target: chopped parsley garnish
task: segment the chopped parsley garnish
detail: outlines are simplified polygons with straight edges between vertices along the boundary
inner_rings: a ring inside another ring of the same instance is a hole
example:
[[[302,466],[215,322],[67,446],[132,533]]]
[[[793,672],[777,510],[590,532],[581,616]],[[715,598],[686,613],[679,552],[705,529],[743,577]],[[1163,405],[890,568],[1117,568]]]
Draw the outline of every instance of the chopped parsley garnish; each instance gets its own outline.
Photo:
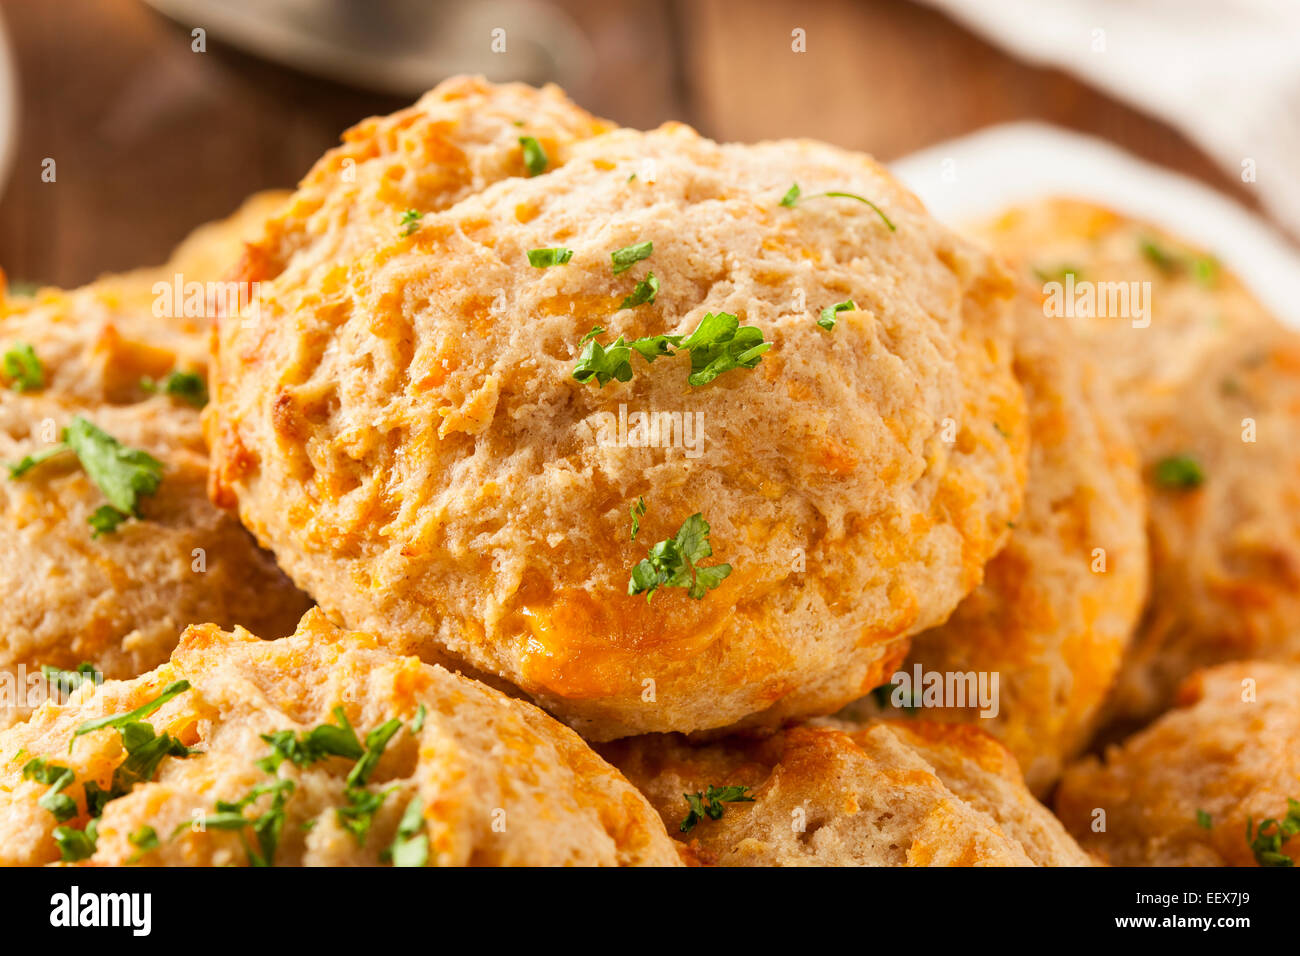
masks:
[[[651,547],[647,558],[639,562],[633,569],[628,587],[628,595],[646,593],[648,603],[657,589],[667,587],[685,588],[690,598],[700,601],[707,592],[716,588],[733,571],[729,563],[699,568],[698,563],[713,554],[709,540],[710,527],[699,512],[685,520],[674,538],[662,540]]]
[[[91,819],[83,831],[60,825],[53,835],[64,861],[75,862],[94,854],[97,837],[97,823],[107,803],[129,794],[135,785],[152,779],[161,761],[168,756],[188,757],[195,752],[167,733],[158,735],[150,724],[139,719],[151,713],[168,700],[190,687],[186,681],[177,681],[167,687],[161,695],[127,714],[85,722],[75,729],[69,751],[78,736],[96,729],[111,728],[118,730],[122,746],[128,757],[113,770],[110,788],[106,790],[93,780],[86,780],[83,787],[87,813]],[[51,787],[38,801],[38,805],[50,812],[60,824],[78,814],[76,802],[63,791],[76,780],[72,769],[36,757],[28,761],[22,768],[22,779],[41,782]],[[80,677],[83,671],[54,673],[72,673]],[[139,846],[133,836],[130,842]]]
[[[64,440],[77,456],[86,472],[102,492],[110,505],[123,515],[138,517],[141,498],[155,493],[161,481],[163,465],[144,451],[128,448],[84,418],[77,416],[72,419],[64,431]]]
[[[631,540],[635,540],[640,530],[640,518],[646,514],[646,506],[644,497],[639,497],[637,501],[630,506],[630,514],[632,523],[631,530]]]
[[[77,689],[88,679],[97,685],[102,683],[103,679],[102,673],[98,672],[93,664],[89,662],[83,662],[74,670],[64,670],[46,665],[41,666],[41,672],[50,687],[66,694],[70,694]]]
[[[1202,286],[1211,287],[1217,283],[1220,268],[1219,263],[1213,257],[1202,257],[1192,261],[1191,268],[1193,276]]]
[[[1253,817],[1248,818],[1246,832],[1246,840],[1259,865],[1274,867],[1294,867],[1294,860],[1282,852],[1283,846],[1300,831],[1300,801],[1288,798],[1288,810],[1281,822],[1271,817],[1260,822],[1258,829],[1254,828]]]
[[[399,224],[402,228],[401,237],[408,237],[414,233],[420,226],[424,214],[414,209],[407,209],[402,214],[399,220]]]
[[[217,814],[202,817],[203,827],[208,828],[242,831],[245,827],[251,827],[258,846],[257,851],[252,848],[241,831],[239,837],[253,867],[272,867],[286,815],[285,809],[288,798],[295,791],[295,783],[288,779],[276,779],[253,787],[243,798],[235,802],[216,801]],[[244,817],[243,809],[265,794],[272,795],[271,806],[255,818]],[[173,837],[194,824],[181,823],[173,833]]]
[[[23,766],[21,773],[23,780],[32,780],[47,785],[50,789],[38,799],[38,805],[52,814],[58,822],[63,822],[75,816],[78,812],[76,804],[70,797],[61,792],[75,781],[75,775],[70,768],[60,765],[48,763],[44,758],[37,757],[30,760]]]
[[[138,862],[144,854],[159,848],[160,841],[156,831],[152,826],[143,825],[127,836],[128,842],[133,846],[137,848],[137,852],[132,855],[128,861],[130,863]]]
[[[375,815],[395,786],[380,792],[373,792],[365,788],[387,744],[404,724],[393,718],[367,733],[363,747],[341,706],[332,709],[334,723],[321,725],[303,734],[287,730],[260,735],[271,747],[271,753],[256,761],[257,768],[274,775],[286,760],[302,768],[334,756],[356,760],[346,779],[344,794],[346,804],[334,810],[339,824],[353,835],[359,845],[364,845]],[[240,839],[252,866],[272,866],[287,813],[287,805],[296,788],[292,779],[274,777],[255,786],[238,801],[216,801],[216,812],[202,817],[204,828],[240,831]],[[269,807],[256,817],[247,816],[244,811],[265,794],[272,797]],[[423,726],[428,711],[421,703],[412,726],[412,734]],[[183,822],[173,830],[172,840],[192,825]],[[252,847],[243,832],[250,827],[257,844]],[[305,830],[314,826],[316,821],[306,821],[300,826]]]
[[[626,342],[621,335],[608,349],[595,340],[605,330],[597,325],[582,339],[583,349],[573,373],[574,380],[584,383],[594,378],[601,388],[611,380],[626,382],[632,377],[631,354],[634,350],[651,363],[657,358],[675,355],[676,347],[690,352],[692,368],[688,381],[693,387],[708,384],[724,372],[737,368],[755,368],[772,343],[763,341],[762,330],[752,326],[741,327],[736,316],[728,313],[707,313],[690,336],[659,335]]]
[[[637,283],[632,293],[625,297],[620,305],[620,309],[632,308],[645,304],[653,304],[659,290],[659,281],[652,272],[647,274],[647,278]]]
[[[402,722],[394,718],[372,730],[366,735],[365,741],[366,751],[355,763],[346,780],[348,787],[363,787],[367,783],[388,743],[402,726]]]
[[[1149,238],[1144,238],[1139,241],[1139,248],[1142,255],[1162,272],[1170,274],[1180,271],[1182,264],[1181,258],[1168,251],[1154,240]]]
[[[44,450],[27,455],[16,463],[6,465],[10,473],[10,479],[18,479],[34,468],[47,460],[71,450],[64,444],[60,443]]]
[[[615,275],[620,274],[628,269],[637,262],[649,258],[653,252],[653,241],[647,240],[617,250],[611,253],[612,270]]]
[[[724,803],[755,802],[749,787],[732,785],[720,787],[709,785],[703,793],[683,794],[690,810],[679,827],[681,833],[689,833],[702,819],[719,820],[725,811]]]
[[[114,770],[111,787],[103,802],[107,802],[129,793],[135,784],[150,781],[162,760],[168,756],[187,757],[196,752],[168,733],[156,734],[151,724],[143,721],[130,721],[119,728],[122,744],[128,755],[127,759]]]
[[[612,380],[626,382],[632,378],[631,354],[634,349],[651,363],[657,358],[676,354],[671,347],[680,341],[680,337],[663,335],[638,339],[628,343],[621,335],[607,349],[595,339],[606,330],[596,325],[579,343],[584,346],[573,372],[573,379],[585,383],[594,378],[600,388]]]
[[[381,855],[381,859],[390,860],[395,867],[423,867],[427,865],[428,857],[428,839],[424,824],[422,800],[417,796],[408,803],[391,844]]]
[[[416,716],[411,725],[410,732],[413,735],[420,733],[424,726],[427,715],[427,710],[424,704],[420,703],[417,709]]]
[[[150,378],[141,379],[140,385],[146,392],[163,394],[174,397],[191,405],[196,408],[203,408],[207,403],[209,398],[206,384],[202,376],[192,371],[173,370],[159,383]]]
[[[64,862],[77,862],[88,858],[95,853],[97,841],[97,820],[91,820],[83,831],[65,826],[58,826],[53,832],[52,836],[61,853],[61,857]]]
[[[128,520],[129,516],[110,505],[102,505],[93,512],[87,519],[92,529],[92,539],[104,534],[115,532],[120,525]]]
[[[896,230],[896,226],[878,205],[863,196],[843,191],[832,191],[802,196],[800,187],[795,182],[780,200],[780,205],[789,208],[795,207],[799,202],[819,198],[848,198],[862,203],[874,210],[879,217],[892,233]]]
[[[373,821],[374,814],[379,810],[388,795],[398,788],[394,786],[376,793],[363,788],[350,788],[345,789],[346,807],[336,808],[336,816],[341,826],[352,834],[359,847],[364,845]]]
[[[295,790],[295,783],[288,779],[275,779],[255,786],[243,797],[235,802],[216,801],[217,813],[205,815],[192,823],[183,821],[172,831],[171,840],[198,823],[205,829],[239,831],[239,839],[253,867],[272,867],[285,819],[286,802]],[[250,818],[244,815],[243,810],[267,793],[273,796],[269,808],[257,816]],[[256,850],[251,847],[242,831],[251,826],[258,846]]]
[[[548,165],[549,160],[545,152],[537,140],[530,136],[523,136],[518,138],[522,149],[524,164],[530,177],[536,176],[544,172]]]
[[[1153,239],[1147,237],[1139,240],[1139,248],[1142,255],[1163,273],[1171,276],[1183,273],[1190,273],[1197,282],[1206,287],[1212,287],[1217,281],[1220,269],[1217,260],[1209,256],[1201,256],[1193,257],[1180,255],[1166,248]]]
[[[1206,476],[1200,463],[1191,455],[1175,455],[1164,458],[1155,464],[1154,477],[1157,485],[1164,489],[1188,490],[1197,488],[1203,484]]]
[[[355,760],[363,755],[362,747],[342,707],[336,706],[332,711],[336,724],[324,724],[302,734],[296,734],[291,730],[278,731],[274,733],[261,735],[261,739],[272,746],[272,753],[257,762],[259,767],[269,773],[274,773],[285,759],[297,766],[305,767],[331,756],[337,756]]]
[[[147,453],[121,445],[117,440],[81,416],[75,416],[63,431],[61,444],[27,456],[17,463],[9,466],[11,480],[21,477],[33,468],[56,455],[69,451],[76,454],[84,470],[108,500],[108,506],[102,506],[88,519],[97,537],[99,533],[110,532],[130,517],[140,517],[140,498],[155,493],[162,479],[163,465]]]
[[[1044,269],[1036,267],[1033,270],[1035,276],[1043,282],[1056,281],[1060,281],[1071,277],[1077,280],[1082,271],[1070,265],[1062,265],[1052,269]]]
[[[142,851],[157,849],[161,844],[155,829],[148,825],[143,825],[128,836],[128,842]]]
[[[1198,809],[1196,813],[1197,825],[1203,829],[1208,830],[1212,829],[1213,824],[1211,815],[1206,811],[1202,809]]]
[[[530,266],[537,268],[545,268],[568,263],[574,254],[572,249],[557,247],[553,248],[541,248],[527,250],[527,256]]]
[[[74,730],[73,739],[69,746],[69,752],[77,738],[87,733],[106,728],[122,729],[127,725],[141,721],[159,709],[173,698],[190,689],[189,681],[182,679],[167,685],[159,695],[134,710],[122,715],[105,717],[83,722]]]
[[[741,327],[736,316],[729,313],[708,313],[692,334],[680,342],[680,347],[691,352],[692,370],[689,381],[692,386],[701,386],[710,382],[726,371],[737,368],[754,368],[759,364],[762,355],[771,348],[772,343],[763,341],[762,331],[754,326]]]
[[[27,343],[17,343],[3,355],[3,373],[10,383],[10,388],[18,392],[36,391],[44,387],[45,382],[43,368],[31,345]]]
[[[823,308],[817,321],[818,326],[828,331],[834,330],[836,324],[836,314],[842,311],[856,311],[857,307],[853,300],[849,299],[837,304]]]

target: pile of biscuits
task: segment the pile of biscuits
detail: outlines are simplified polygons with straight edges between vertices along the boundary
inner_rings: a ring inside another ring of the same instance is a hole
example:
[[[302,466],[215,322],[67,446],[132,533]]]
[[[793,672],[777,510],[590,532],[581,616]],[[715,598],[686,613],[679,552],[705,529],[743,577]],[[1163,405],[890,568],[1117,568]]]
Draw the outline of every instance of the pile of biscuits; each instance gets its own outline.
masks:
[[[0,310],[0,536],[0,863],[124,865],[1290,865],[1300,852],[1300,580],[1300,345],[1213,258],[1158,230],[1083,203],[1051,199],[954,233],[872,159],[806,140],[719,145],[676,123],[643,133],[591,117],[556,90],[455,78],[400,113],[360,123],[289,193],[257,195],[227,221],[200,228],[164,264],[69,291],[6,292]],[[1056,308],[1085,284],[1144,287],[1148,312]]]

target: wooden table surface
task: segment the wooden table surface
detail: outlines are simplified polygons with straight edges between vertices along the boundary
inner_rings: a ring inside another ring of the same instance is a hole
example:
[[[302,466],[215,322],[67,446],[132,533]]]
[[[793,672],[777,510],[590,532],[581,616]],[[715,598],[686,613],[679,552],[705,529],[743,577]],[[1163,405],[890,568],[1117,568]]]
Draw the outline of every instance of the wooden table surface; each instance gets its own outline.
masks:
[[[209,40],[207,53],[191,52],[189,31],[135,0],[5,0],[0,7],[16,57],[20,100],[19,143],[0,204],[0,265],[11,279],[74,286],[107,271],[157,263],[193,225],[224,214],[255,189],[291,186],[348,125],[368,115],[398,108],[404,99],[348,88],[264,62]],[[1255,206],[1250,194],[1176,131],[1057,72],[1025,66],[936,13],[903,0],[553,0],[577,20],[595,50],[595,70],[569,93],[583,106],[624,124],[644,127],[677,118],[722,141],[805,135],[870,152],[885,161],[990,124],[1033,118],[1104,137],[1147,159],[1191,175]],[[57,182],[41,182],[41,163],[47,156],[57,162]],[[807,53],[791,52],[791,30],[806,30]]]

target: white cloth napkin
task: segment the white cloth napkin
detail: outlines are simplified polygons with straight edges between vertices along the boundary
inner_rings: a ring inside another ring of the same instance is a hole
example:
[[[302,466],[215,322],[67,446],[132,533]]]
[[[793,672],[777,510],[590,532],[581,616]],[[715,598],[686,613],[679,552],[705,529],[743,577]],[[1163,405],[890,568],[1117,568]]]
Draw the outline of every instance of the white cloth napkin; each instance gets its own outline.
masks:
[[[1221,164],[1225,171],[1257,190],[1262,205],[1294,234],[1300,234],[1300,0],[919,0],[944,11],[974,31],[1027,61],[1065,70],[1175,126]]]

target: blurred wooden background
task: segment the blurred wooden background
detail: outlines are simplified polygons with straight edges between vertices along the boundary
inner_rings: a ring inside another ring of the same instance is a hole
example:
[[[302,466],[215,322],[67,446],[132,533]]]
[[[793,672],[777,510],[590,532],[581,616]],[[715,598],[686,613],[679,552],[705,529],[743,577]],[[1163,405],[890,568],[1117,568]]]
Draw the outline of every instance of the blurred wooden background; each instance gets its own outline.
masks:
[[[191,52],[189,31],[136,0],[5,0],[0,7],[15,53],[19,87],[19,143],[0,204],[0,264],[11,279],[73,286],[107,271],[157,263],[193,225],[229,212],[252,190],[293,184],[346,127],[364,116],[402,106],[406,99],[356,90],[277,66],[223,46],[210,36],[206,53]],[[872,153],[886,160],[996,122],[1036,118],[1107,138],[1140,155],[1198,178],[1253,204],[1250,196],[1177,132],[1056,72],[1024,66],[933,11],[901,0],[551,0],[577,20],[595,52],[595,70],[570,93],[585,107],[622,123],[642,127],[681,118],[717,140],[810,136]],[[41,182],[41,161],[47,156],[57,160],[58,182]],[[806,30],[807,53],[791,52],[791,30]]]

